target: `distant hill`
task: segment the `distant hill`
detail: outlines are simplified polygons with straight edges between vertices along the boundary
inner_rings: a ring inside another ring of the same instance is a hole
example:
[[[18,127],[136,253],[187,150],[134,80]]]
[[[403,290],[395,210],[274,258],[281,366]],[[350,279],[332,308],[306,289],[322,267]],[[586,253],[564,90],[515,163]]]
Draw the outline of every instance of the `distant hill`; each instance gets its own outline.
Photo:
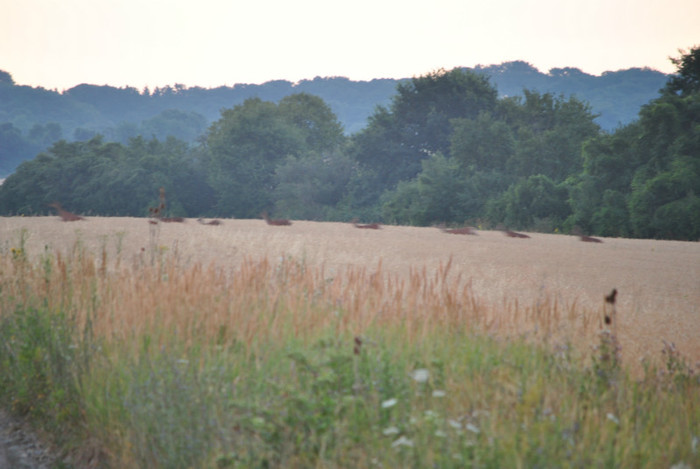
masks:
[[[109,140],[125,142],[136,134],[163,139],[170,135],[192,142],[219,116],[222,109],[230,108],[253,96],[275,102],[290,94],[304,92],[319,96],[330,106],[344,126],[347,134],[356,133],[364,127],[378,105],[388,105],[401,79],[377,79],[369,81],[353,81],[343,77],[318,77],[294,83],[283,79],[262,84],[240,84],[209,89],[179,85],[140,91],[133,87],[120,88],[83,84],[62,92],[15,84],[10,73],[0,71],[0,177],[6,176],[23,160],[30,159],[57,140],[85,140],[99,133]],[[488,75],[502,96],[521,95],[524,88],[544,92],[574,96],[590,104],[594,112],[600,115],[597,120],[603,129],[610,130],[635,120],[640,107],[656,97],[668,78],[666,74],[649,69],[631,69],[604,73],[600,76],[589,75],[576,68],[553,69],[544,74],[526,62],[516,61],[495,65],[474,67],[474,71]]]

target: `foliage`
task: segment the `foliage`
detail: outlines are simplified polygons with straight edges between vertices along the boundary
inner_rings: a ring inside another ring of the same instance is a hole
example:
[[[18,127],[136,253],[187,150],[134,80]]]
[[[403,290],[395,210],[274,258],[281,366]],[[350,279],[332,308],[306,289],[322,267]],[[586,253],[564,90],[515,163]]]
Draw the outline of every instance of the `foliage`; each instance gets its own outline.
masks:
[[[167,107],[139,124],[124,121],[101,136],[92,128],[75,128],[84,140],[71,142],[60,140],[23,165],[0,187],[0,214],[42,214],[54,200],[82,214],[145,215],[160,186],[167,190],[170,215],[198,217],[205,215],[253,218],[266,209],[291,218],[338,220],[357,218],[401,224],[463,223],[477,220],[491,226],[503,224],[527,230],[578,229],[594,235],[666,238],[689,240],[700,239],[697,210],[700,187],[700,94],[697,90],[697,47],[674,61],[679,69],[656,99],[642,107],[637,121],[606,133],[601,130],[592,106],[576,97],[525,88],[521,94],[500,98],[484,70],[441,70],[398,83],[395,96],[369,116],[366,128],[347,138],[330,104],[307,91],[312,84],[303,81],[294,87],[283,81],[266,84],[275,101],[255,97],[256,85],[236,89],[249,98],[222,112],[193,146],[166,135],[176,133],[189,142],[204,128],[204,114]],[[77,102],[129,113],[143,97],[171,104],[187,96],[200,96],[205,90],[175,86],[152,91],[80,85],[65,94]],[[58,139],[68,130],[49,121],[24,130],[11,123],[0,125],[0,150],[30,154]],[[523,62],[488,69],[491,74],[502,78],[512,72],[537,82],[537,71]],[[553,80],[574,80],[582,86],[590,86],[590,77],[574,69],[551,70]],[[343,83],[329,79],[313,80],[327,92]],[[9,76],[0,81],[0,94],[17,87]],[[3,158],[2,162],[8,169],[19,161]],[[134,136],[148,133],[152,140]]]
[[[400,84],[389,108],[379,108],[370,119],[367,128],[354,137],[352,154],[361,164],[377,172],[381,184],[389,190],[400,181],[413,178],[420,170],[422,160],[437,152],[446,153],[449,148],[452,118],[476,118],[480,112],[492,110],[496,104],[497,92],[485,76],[457,69],[449,71],[442,70],[413,79],[409,82]]]
[[[422,226],[443,222],[459,220],[463,221],[470,217],[467,208],[463,202],[463,195],[467,190],[467,182],[460,176],[459,165],[454,159],[447,158],[439,152],[422,161],[422,170],[414,180],[400,182],[396,189],[385,194],[383,206],[384,219],[390,222],[407,222],[411,224]]]
[[[155,140],[147,141],[141,138],[134,139],[126,146],[116,143],[106,143],[100,136],[85,142],[72,142],[60,141],[33,160],[21,164],[16,173],[10,176],[0,188],[0,212],[7,214],[47,214],[49,203],[58,201],[71,211],[86,214],[108,214],[114,216],[146,216],[157,197],[159,188],[164,187],[169,195],[169,206],[174,215],[203,212],[207,209],[209,189],[205,186],[201,170],[191,156],[187,145],[174,139],[161,142]]]
[[[510,227],[519,229],[524,228],[530,228],[542,224],[542,220],[547,220],[547,224],[553,229],[561,225],[570,212],[566,202],[567,190],[563,185],[558,185],[545,175],[539,174],[521,180],[510,186],[506,192],[498,199],[493,201],[490,208],[493,212],[490,219],[497,219],[499,213],[503,215],[501,221]]]
[[[354,171],[354,162],[341,152],[318,154],[312,153],[304,157],[289,156],[286,160],[278,165],[275,172],[275,186],[272,196],[275,211],[293,219],[320,220],[333,218],[333,212],[345,194],[347,186]]]

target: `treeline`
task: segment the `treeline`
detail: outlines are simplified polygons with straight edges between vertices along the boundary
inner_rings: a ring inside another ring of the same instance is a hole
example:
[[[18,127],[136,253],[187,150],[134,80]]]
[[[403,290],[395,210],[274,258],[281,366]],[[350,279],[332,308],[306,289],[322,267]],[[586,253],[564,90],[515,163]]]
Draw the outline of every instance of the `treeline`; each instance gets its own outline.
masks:
[[[522,96],[503,97],[484,74],[462,69],[435,72],[399,83],[388,105],[377,107],[362,130],[347,137],[339,120],[324,99],[302,92],[272,102],[253,97],[223,112],[196,143],[135,137],[126,143],[110,142],[98,136],[86,141],[57,143],[31,161],[24,163],[0,187],[0,214],[48,214],[47,204],[57,200],[70,210],[81,214],[145,216],[158,202],[158,188],[166,188],[168,216],[256,218],[264,210],[286,218],[316,220],[348,220],[357,217],[365,221],[416,225],[477,223],[484,226],[502,225],[515,229],[568,232],[577,229],[593,235],[698,240],[700,234],[700,47],[675,60],[679,72],[670,77],[656,98],[643,107],[636,120],[609,133],[602,130],[590,105],[577,98],[525,89]]]
[[[23,160],[29,160],[58,140],[83,141],[101,134],[106,140],[127,144],[132,137],[142,136],[162,140],[174,136],[189,143],[194,143],[219,116],[221,109],[236,106],[251,98],[276,102],[291,94],[306,93],[321,97],[333,111],[343,125],[346,136],[363,130],[376,107],[389,105],[398,84],[408,80],[378,79],[367,81],[353,81],[343,77],[319,77],[294,83],[280,79],[261,84],[240,84],[209,89],[179,85],[139,90],[132,87],[121,88],[83,84],[61,92],[16,84],[9,73],[0,71],[0,178],[10,174]],[[572,95],[590,104],[596,115],[596,122],[605,130],[610,131],[635,119],[640,107],[655,97],[668,77],[663,73],[648,69],[631,69],[604,73],[600,76],[589,75],[576,68],[559,68],[543,73],[525,62],[517,61],[495,65],[475,67],[472,71],[489,77],[498,90],[501,97],[521,95],[523,88],[544,93]]]

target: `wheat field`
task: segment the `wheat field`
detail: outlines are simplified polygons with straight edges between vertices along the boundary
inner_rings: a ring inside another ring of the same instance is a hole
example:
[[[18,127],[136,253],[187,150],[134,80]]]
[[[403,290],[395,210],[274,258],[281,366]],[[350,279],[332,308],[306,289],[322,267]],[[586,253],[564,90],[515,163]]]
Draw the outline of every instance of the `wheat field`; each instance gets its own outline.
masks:
[[[497,231],[478,231],[476,236],[451,235],[430,227],[383,226],[381,230],[360,230],[347,223],[296,221],[289,227],[268,226],[263,220],[224,220],[220,226],[205,226],[190,218],[183,223],[150,224],[144,218],[89,218],[85,221],[66,223],[55,217],[0,217],[0,249],[10,249],[19,243],[22,231],[26,233],[25,249],[30,256],[38,256],[46,249],[68,251],[78,243],[97,254],[105,249],[109,256],[118,256],[127,261],[155,252],[168,252],[186,265],[199,263],[234,269],[247,259],[295,259],[312,268],[321,268],[328,277],[352,268],[363,268],[400,279],[420,270],[429,276],[449,262],[451,275],[470,286],[476,298],[504,317],[516,310],[535,310],[545,303],[573,315],[586,316],[593,328],[598,328],[604,305],[603,297],[614,288],[618,289],[617,314],[617,332],[628,363],[653,355],[659,356],[664,341],[671,342],[693,363],[700,361],[700,243],[603,238],[604,243],[583,243],[576,236],[530,233],[531,239],[510,238]],[[562,323],[567,336],[575,338],[579,332]],[[592,331],[579,331],[582,336]]]

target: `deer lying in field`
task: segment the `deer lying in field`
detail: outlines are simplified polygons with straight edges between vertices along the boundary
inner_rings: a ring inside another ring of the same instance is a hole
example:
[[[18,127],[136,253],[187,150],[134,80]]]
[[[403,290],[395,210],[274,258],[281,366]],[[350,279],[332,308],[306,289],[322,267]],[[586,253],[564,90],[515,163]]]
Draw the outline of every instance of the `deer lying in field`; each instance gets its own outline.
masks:
[[[207,222],[205,221],[201,218],[200,217],[197,221],[201,224],[205,225],[216,226],[220,225],[223,223],[219,220],[215,219]]]
[[[578,226],[574,226],[572,230],[571,229],[572,234],[577,235],[581,241],[585,242],[598,243],[604,242],[600,239],[583,234],[582,229]]]
[[[59,202],[53,202],[47,205],[53,208],[57,211],[62,221],[68,222],[69,221],[74,221],[85,220],[85,218],[81,216],[74,214],[63,209]]]
[[[443,225],[438,225],[438,228],[442,231],[449,234],[466,235],[477,235],[476,231],[471,227],[449,228],[447,228]]]
[[[530,238],[530,236],[522,233],[515,232],[511,230],[503,230],[503,232],[506,236],[514,238],[521,238],[523,239]]]
[[[268,212],[261,212],[261,217],[265,220],[268,225],[279,226],[288,226],[292,224],[290,220],[286,219],[270,219],[267,213]]]
[[[350,222],[352,223],[354,227],[361,229],[381,229],[381,228],[380,224],[376,223],[364,224],[360,224],[358,223],[359,219],[355,218]]]
[[[602,243],[604,242],[600,239],[593,237],[585,235],[579,235],[580,240],[584,242],[598,243]]]

